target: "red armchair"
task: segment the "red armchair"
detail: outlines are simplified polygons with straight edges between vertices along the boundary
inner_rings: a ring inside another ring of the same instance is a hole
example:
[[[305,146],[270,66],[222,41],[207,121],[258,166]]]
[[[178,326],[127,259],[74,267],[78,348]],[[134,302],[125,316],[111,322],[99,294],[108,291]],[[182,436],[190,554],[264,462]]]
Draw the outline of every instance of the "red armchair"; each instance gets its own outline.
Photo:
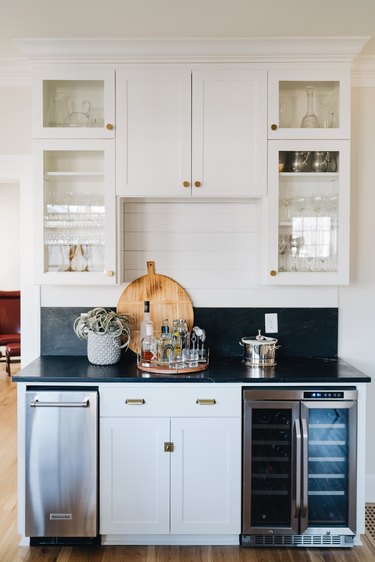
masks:
[[[7,371],[10,375],[10,357],[19,356],[20,354],[20,341],[21,337],[20,330],[20,291],[0,291],[0,347],[6,347],[6,353]]]

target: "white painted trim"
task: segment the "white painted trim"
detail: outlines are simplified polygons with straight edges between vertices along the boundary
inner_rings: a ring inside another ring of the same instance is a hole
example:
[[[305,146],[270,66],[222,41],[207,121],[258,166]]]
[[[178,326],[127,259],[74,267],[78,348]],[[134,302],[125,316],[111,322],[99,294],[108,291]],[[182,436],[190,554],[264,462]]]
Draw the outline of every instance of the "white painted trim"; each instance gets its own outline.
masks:
[[[21,281],[20,285],[21,293],[21,362],[22,368],[40,355],[40,287],[32,284],[34,260],[33,251],[33,208],[32,185],[32,162],[31,155],[0,155],[0,183],[19,183],[20,195],[20,238],[21,242],[20,255],[21,268],[20,266]]]
[[[185,545],[239,545],[239,534],[231,535],[180,535],[182,534],[174,535],[173,534],[167,535],[133,535],[102,535],[101,541],[102,545]]]
[[[352,87],[375,87],[375,55],[356,55],[366,38],[347,38],[353,48],[344,50],[345,38],[284,38],[242,39],[134,39],[24,39],[16,40],[26,58],[6,57],[0,58],[0,87],[31,87],[32,67],[27,57],[38,62],[80,63],[85,62],[174,62],[248,62],[263,61],[280,62],[325,60],[326,61],[352,61]],[[33,49],[28,45],[37,42]],[[336,44],[336,54],[332,47]]]
[[[352,87],[375,87],[375,55],[369,55],[367,56],[358,56],[354,61],[352,72]]]
[[[352,61],[369,38],[364,36],[345,37],[269,37],[251,38],[247,37],[231,38],[68,38],[30,38],[14,39],[21,53],[34,62],[104,62],[169,61],[200,61],[242,62],[249,61],[286,61],[290,62],[301,61]]]

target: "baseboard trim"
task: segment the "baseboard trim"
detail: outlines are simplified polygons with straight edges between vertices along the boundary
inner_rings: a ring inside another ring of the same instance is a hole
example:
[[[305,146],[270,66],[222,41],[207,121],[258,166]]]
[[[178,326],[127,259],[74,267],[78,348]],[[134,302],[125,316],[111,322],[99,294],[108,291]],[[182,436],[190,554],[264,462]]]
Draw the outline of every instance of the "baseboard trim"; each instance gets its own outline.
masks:
[[[194,546],[217,545],[222,545],[239,546],[239,535],[158,535],[102,535],[101,540],[101,545],[189,545]]]

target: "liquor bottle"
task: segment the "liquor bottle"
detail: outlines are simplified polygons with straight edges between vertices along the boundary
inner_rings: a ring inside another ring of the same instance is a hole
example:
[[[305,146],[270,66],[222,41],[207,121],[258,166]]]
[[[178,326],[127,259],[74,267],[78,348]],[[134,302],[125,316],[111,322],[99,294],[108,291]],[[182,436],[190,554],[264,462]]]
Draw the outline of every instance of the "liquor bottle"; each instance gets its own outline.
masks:
[[[153,327],[151,322],[146,324],[145,329],[145,334],[141,341],[141,347],[140,345],[141,352],[141,356],[142,360],[149,362],[151,361],[155,361],[157,357],[155,350],[155,341],[153,335]]]
[[[153,324],[150,317],[150,301],[144,301],[144,316],[142,322],[141,320],[140,329],[140,343],[146,335],[150,335],[153,336]],[[152,326],[148,328],[147,327],[147,326]]]
[[[180,334],[178,330],[178,320],[174,320],[173,322],[173,326],[171,336],[171,341],[174,351],[174,355],[176,359],[181,357],[182,348],[181,347],[181,339]]]
[[[161,364],[167,364],[171,361],[169,360],[174,358],[174,349],[171,342],[171,337],[169,331],[168,319],[165,319],[161,327],[161,331],[160,344],[158,352],[158,362]]]

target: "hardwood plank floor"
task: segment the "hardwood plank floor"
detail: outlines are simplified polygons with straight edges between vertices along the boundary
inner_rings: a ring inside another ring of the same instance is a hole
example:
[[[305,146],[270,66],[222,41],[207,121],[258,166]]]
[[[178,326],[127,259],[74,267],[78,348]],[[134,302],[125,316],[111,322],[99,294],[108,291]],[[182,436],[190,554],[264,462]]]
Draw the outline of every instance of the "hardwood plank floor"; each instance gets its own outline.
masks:
[[[375,562],[375,550],[367,539],[363,537],[363,546],[350,549],[265,549],[254,549],[226,546],[127,546],[77,547],[18,547],[20,538],[17,532],[17,463],[16,440],[16,384],[12,382],[5,372],[5,365],[0,362],[0,562],[18,562],[25,561],[36,562],[196,562]],[[17,369],[17,365],[12,365],[12,373]]]

